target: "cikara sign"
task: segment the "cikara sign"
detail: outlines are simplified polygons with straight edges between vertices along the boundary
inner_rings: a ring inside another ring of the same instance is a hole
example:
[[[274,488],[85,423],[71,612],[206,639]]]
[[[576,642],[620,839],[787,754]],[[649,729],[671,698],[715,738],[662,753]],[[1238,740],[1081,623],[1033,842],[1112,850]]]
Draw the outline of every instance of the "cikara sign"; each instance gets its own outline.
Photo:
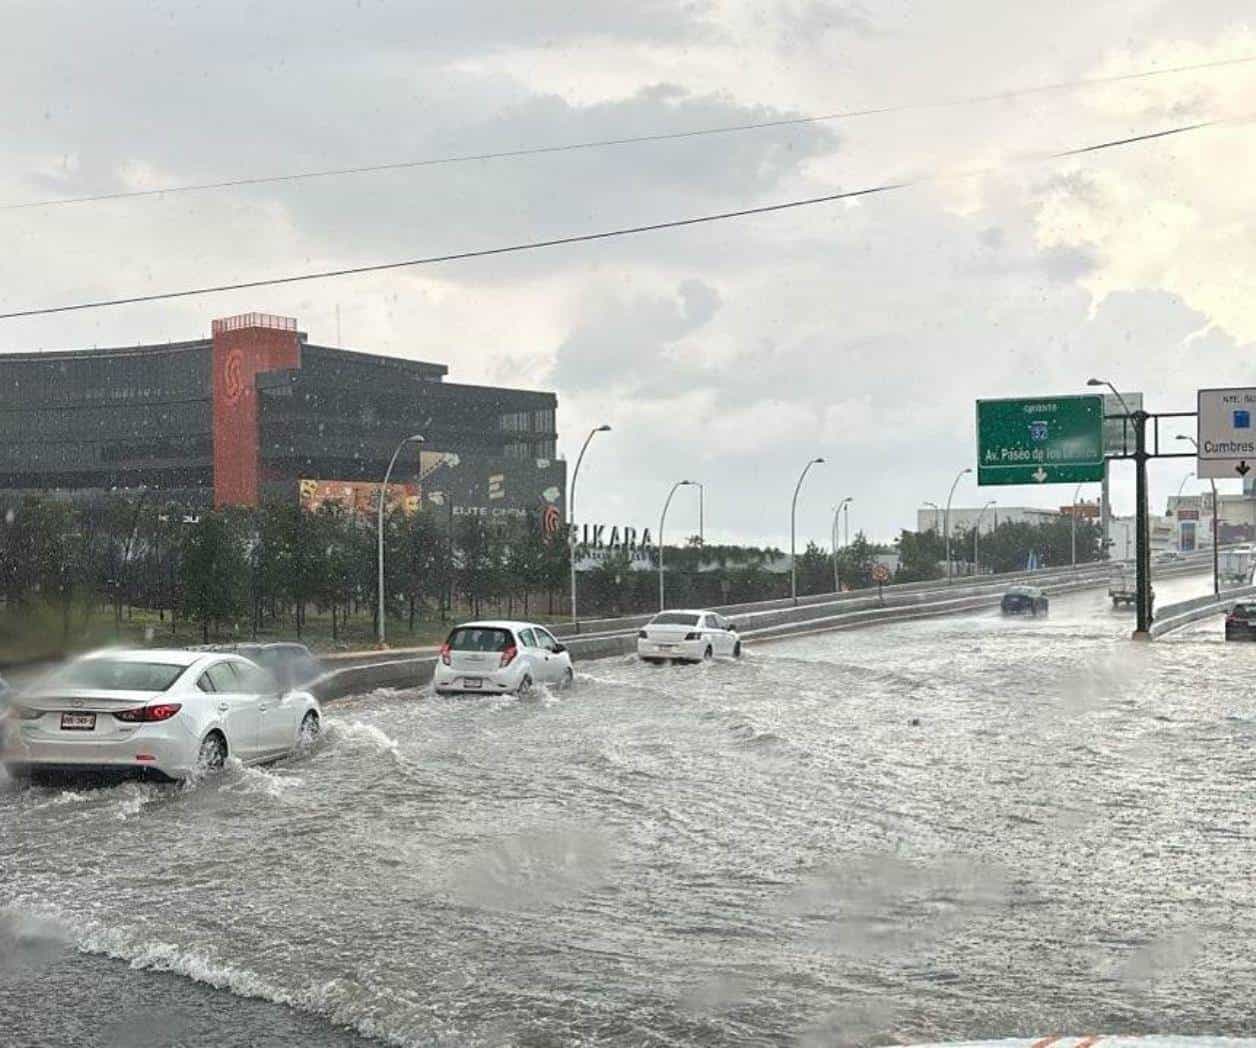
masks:
[[[983,400],[977,402],[978,485],[996,485],[1094,482],[1102,480],[1104,471],[1104,400],[1099,394],[1025,399]]]
[[[1245,477],[1256,465],[1256,388],[1230,388],[1226,389],[1205,389],[1198,392],[1197,411],[1198,477],[1208,479]]]

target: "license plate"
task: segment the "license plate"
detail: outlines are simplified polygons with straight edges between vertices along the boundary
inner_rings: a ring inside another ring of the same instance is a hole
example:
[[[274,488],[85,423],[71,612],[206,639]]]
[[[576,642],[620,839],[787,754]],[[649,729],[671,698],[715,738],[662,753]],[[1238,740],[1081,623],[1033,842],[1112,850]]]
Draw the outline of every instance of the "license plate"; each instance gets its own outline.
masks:
[[[463,680],[464,686],[468,688],[480,688],[482,685],[482,678],[474,677],[468,677]]]
[[[670,650],[676,647],[676,645],[667,643],[662,643],[657,646],[661,649]]]
[[[61,718],[61,729],[68,731],[94,731],[96,724],[96,713],[62,713]]]

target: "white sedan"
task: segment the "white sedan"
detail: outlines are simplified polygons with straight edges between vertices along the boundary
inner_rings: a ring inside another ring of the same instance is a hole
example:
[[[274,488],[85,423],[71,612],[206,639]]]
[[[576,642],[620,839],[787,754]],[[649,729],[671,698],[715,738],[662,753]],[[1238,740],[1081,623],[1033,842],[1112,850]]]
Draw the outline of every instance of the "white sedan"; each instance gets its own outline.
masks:
[[[741,657],[741,642],[734,625],[720,614],[707,610],[678,610],[660,612],[638,633],[637,650],[640,658],[648,662],[709,660],[716,656],[730,656],[736,658]]]
[[[74,661],[12,699],[11,724],[2,758],[7,770],[19,776],[53,772],[136,772],[157,778],[182,779],[222,766],[229,756],[251,765],[281,758],[312,740],[320,729],[321,711],[317,700],[305,690],[282,692],[270,673],[238,655],[182,650],[103,651]]]
[[[511,621],[481,621],[462,624],[453,629],[441,650],[434,669],[433,682],[435,693],[504,693],[527,694],[537,684],[568,686],[575,679],[569,652],[548,630],[534,623]]]

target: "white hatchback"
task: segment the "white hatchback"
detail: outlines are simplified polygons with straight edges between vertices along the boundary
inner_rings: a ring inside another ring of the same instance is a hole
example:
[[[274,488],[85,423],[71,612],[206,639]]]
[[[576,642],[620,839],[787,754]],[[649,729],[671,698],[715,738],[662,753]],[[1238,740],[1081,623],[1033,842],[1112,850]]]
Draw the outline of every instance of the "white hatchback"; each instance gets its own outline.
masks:
[[[707,610],[676,610],[660,612],[638,633],[637,650],[640,659],[651,662],[678,661],[703,661],[718,656],[741,657],[741,642],[733,623],[717,613]]]
[[[221,766],[229,756],[251,765],[284,757],[318,734],[322,710],[313,695],[303,690],[282,691],[268,671],[236,655],[182,650],[101,651],[69,663],[11,700],[10,729],[0,751],[5,768],[17,776],[56,772],[132,772],[160,778],[183,779]]]
[[[434,669],[433,683],[436,693],[507,693],[526,694],[536,685],[569,686],[575,677],[568,649],[545,628],[533,623],[514,621],[478,621],[455,626],[442,647]]]

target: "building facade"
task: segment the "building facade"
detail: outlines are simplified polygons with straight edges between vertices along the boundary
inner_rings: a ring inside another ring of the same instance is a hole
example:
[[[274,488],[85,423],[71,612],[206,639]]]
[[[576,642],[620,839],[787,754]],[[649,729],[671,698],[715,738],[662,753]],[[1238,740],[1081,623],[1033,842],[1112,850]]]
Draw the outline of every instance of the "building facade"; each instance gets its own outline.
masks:
[[[402,451],[391,479],[411,502],[425,500],[456,514],[497,515],[562,511],[566,466],[556,459],[555,394],[446,382],[447,366],[311,344],[292,318],[247,314],[213,321],[210,338],[162,345],[0,355],[0,491],[10,498],[28,492],[78,493],[146,489],[192,506],[255,506],[268,497],[348,502],[365,486],[379,484],[399,441],[413,434],[423,435],[424,444]]]

